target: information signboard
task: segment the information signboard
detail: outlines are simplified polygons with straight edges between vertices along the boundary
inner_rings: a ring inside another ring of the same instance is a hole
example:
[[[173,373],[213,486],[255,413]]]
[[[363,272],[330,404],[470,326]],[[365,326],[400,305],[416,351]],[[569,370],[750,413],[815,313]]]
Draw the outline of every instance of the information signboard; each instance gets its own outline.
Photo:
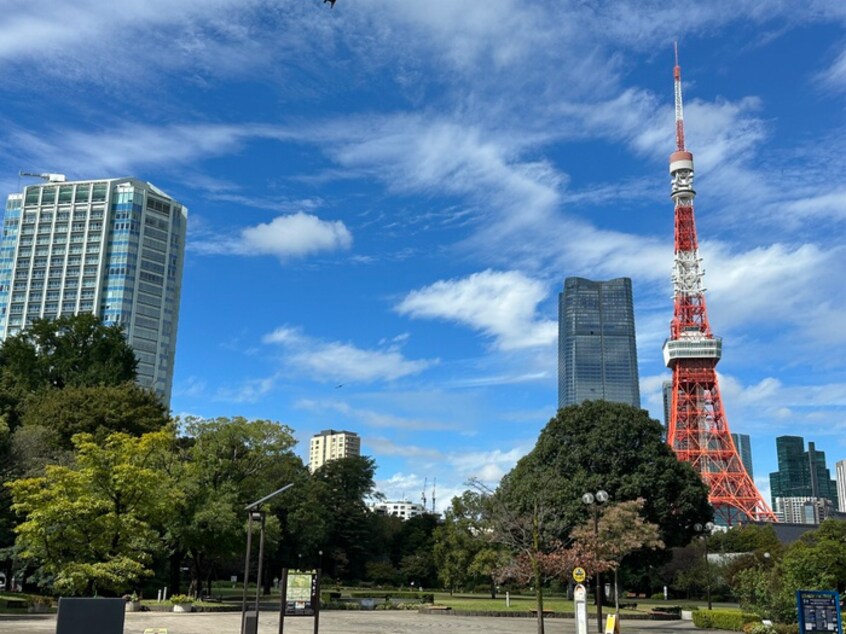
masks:
[[[314,616],[314,601],[319,600],[316,596],[316,576],[314,572],[289,571],[287,577],[285,614],[291,616]]]
[[[800,634],[843,634],[839,594],[835,591],[814,591],[800,590],[796,592]]]

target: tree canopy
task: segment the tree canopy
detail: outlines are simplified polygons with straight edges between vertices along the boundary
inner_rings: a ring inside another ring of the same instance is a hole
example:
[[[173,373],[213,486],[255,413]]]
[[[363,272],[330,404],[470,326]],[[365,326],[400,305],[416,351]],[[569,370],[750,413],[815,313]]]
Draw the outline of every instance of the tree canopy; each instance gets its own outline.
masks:
[[[26,389],[35,391],[44,387],[62,388],[69,385],[116,385],[136,379],[137,360],[133,350],[126,340],[121,326],[105,326],[98,316],[83,313],[75,316],[63,316],[53,320],[37,319],[26,329],[18,334],[7,338],[0,347],[0,368]]]
[[[15,528],[20,558],[40,566],[46,574],[53,576],[55,590],[71,594],[91,593],[100,590],[115,592],[125,591],[141,578],[150,575],[153,555],[161,550],[163,544],[155,528],[174,507],[179,493],[162,469],[175,439],[170,431],[161,431],[137,437],[119,433],[110,434],[101,445],[89,434],[80,434],[73,439],[77,452],[72,466],[49,465],[42,477],[20,479],[7,484],[12,493],[13,509],[25,519]]]
[[[508,500],[510,505],[523,508],[528,515],[536,502],[554,513],[557,521],[547,523],[547,529],[563,539],[574,526],[582,523],[589,513],[580,499],[584,493],[606,490],[614,502],[644,499],[643,514],[646,520],[659,526],[661,540],[667,547],[688,543],[694,533],[694,524],[708,522],[713,516],[706,486],[688,464],[679,461],[662,438],[662,427],[643,410],[616,403],[593,401],[561,409],[542,431],[534,449],[517,463],[514,469],[503,478],[497,494]]]

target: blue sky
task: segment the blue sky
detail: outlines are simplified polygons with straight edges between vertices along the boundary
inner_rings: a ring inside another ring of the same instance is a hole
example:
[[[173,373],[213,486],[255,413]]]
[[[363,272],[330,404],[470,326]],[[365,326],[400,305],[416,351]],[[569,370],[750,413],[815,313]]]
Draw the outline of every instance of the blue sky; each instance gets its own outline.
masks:
[[[846,3],[742,0],[699,2],[516,0],[338,0],[334,9],[317,0],[7,0],[0,18],[0,188],[19,191],[18,170],[60,172],[74,178],[134,176],[149,180],[189,207],[190,221],[172,406],[176,414],[268,417],[293,426],[305,457],[309,435],[327,427],[356,430],[378,465],[378,485],[387,496],[419,499],[424,477],[437,478],[439,508],[473,476],[493,483],[530,449],[556,406],[557,296],[565,276],[633,277],[643,405],[661,419],[662,346],[671,316],[673,215],[666,161],[673,148],[672,40],[680,39],[688,146],[696,154],[697,215],[712,329],[725,339],[720,381],[731,430],[752,435],[756,479],[768,500],[777,434],[801,434],[825,450],[830,464],[846,457],[846,346],[843,231],[846,218],[846,119]]]

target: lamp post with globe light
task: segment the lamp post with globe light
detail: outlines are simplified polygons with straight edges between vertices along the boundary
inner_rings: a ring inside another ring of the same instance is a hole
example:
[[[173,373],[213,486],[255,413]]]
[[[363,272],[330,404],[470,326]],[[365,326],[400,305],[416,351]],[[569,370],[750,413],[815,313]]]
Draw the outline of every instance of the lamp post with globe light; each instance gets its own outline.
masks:
[[[694,525],[695,532],[702,534],[704,548],[706,571],[706,591],[708,610],[712,610],[711,585],[711,571],[708,556],[708,540],[715,527],[714,523],[708,522],[703,525],[699,523]]]
[[[584,494],[581,499],[583,503],[590,507],[593,512],[593,522],[594,534],[598,548],[599,522],[599,505],[606,503],[609,498],[609,494],[603,490],[599,490],[595,494],[589,492]],[[597,616],[598,632],[603,632],[602,621],[603,590],[601,579],[601,574],[597,569],[596,574],[596,590]]]

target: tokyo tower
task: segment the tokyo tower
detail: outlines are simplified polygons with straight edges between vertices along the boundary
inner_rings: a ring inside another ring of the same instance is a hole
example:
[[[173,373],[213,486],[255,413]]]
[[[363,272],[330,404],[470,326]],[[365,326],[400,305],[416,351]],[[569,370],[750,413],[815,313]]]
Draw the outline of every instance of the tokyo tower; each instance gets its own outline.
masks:
[[[721,356],[722,340],[712,335],[707,316],[698,245],[694,216],[693,155],[685,148],[681,74],[677,49],[674,72],[676,139],[676,151],[670,156],[671,196],[674,202],[674,232],[675,236],[674,265],[672,278],[674,290],[674,314],[668,338],[663,347],[664,362],[673,371],[672,400],[667,440],[679,459],[691,464],[709,488],[709,500],[714,508],[717,522],[729,526],[757,520],[777,521],[742,464],[732,438],[722,403],[715,368]]]

